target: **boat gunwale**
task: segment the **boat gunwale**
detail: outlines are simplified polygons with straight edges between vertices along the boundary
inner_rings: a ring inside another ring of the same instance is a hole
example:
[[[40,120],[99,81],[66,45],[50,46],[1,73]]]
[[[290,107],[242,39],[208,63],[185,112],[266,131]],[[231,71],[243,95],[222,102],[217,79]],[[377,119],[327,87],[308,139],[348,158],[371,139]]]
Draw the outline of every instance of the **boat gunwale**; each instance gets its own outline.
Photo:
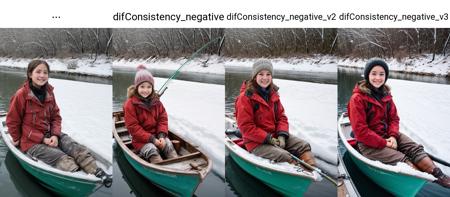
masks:
[[[382,165],[375,165],[370,162],[372,162],[376,160],[371,160],[365,157],[354,149],[348,142],[343,132],[343,128],[345,123],[343,123],[344,115],[344,113],[342,113],[338,121],[338,131],[339,137],[348,152],[353,156],[367,165],[374,168],[384,171],[386,171],[399,174],[413,177],[423,179],[431,182],[435,180],[428,177],[424,174],[413,174],[405,172],[392,169],[391,165],[385,164],[380,162],[378,163]],[[424,173],[426,172],[421,172]]]
[[[349,172],[348,172],[347,168],[344,163],[343,157],[344,156],[340,154],[342,153],[338,153],[338,162],[339,162],[337,167],[338,171],[339,174],[342,175],[341,171],[343,172],[346,177],[343,178],[344,185],[343,183],[343,185],[347,191],[348,194],[352,194],[349,196],[355,196],[359,197],[361,196],[356,186],[351,177]],[[348,175],[348,179],[347,177]]]

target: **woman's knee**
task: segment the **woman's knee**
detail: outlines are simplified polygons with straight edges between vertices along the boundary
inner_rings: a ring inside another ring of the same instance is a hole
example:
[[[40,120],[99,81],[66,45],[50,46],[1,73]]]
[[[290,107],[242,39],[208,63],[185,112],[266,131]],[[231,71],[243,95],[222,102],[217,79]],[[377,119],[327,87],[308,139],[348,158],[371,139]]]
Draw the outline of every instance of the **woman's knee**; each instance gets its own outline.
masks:
[[[140,156],[147,160],[149,160],[150,157],[157,155],[159,155],[159,152],[157,147],[152,143],[147,143],[141,148],[140,152]]]

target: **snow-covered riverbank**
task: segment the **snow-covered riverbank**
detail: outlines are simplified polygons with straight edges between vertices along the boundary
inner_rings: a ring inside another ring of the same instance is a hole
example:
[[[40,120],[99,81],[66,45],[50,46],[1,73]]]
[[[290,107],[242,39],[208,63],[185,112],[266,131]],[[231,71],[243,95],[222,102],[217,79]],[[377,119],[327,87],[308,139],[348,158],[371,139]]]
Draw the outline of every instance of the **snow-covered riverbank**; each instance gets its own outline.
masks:
[[[401,60],[391,58],[384,60],[388,63],[390,71],[405,73],[417,74],[424,75],[450,76],[450,57],[448,56],[436,55],[435,60],[431,62],[432,58],[432,54],[425,54],[423,55],[417,56],[410,58],[405,58]],[[342,58],[337,61],[338,65],[344,67],[348,67],[363,68],[368,60],[360,58]]]
[[[112,77],[111,59],[104,56],[99,56],[95,62],[92,61],[95,59],[88,58],[84,58],[74,59],[70,58],[62,59],[53,58],[45,59],[50,65],[50,70],[52,71],[65,73],[85,75],[103,77]],[[26,69],[29,62],[33,59],[27,58],[12,58],[0,57],[0,67],[17,68]]]

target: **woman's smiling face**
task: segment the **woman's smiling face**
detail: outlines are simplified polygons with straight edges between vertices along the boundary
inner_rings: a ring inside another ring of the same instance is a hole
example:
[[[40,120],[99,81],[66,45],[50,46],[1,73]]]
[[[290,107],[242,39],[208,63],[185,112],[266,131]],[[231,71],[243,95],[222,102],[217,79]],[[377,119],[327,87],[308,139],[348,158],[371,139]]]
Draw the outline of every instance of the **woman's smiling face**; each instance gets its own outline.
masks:
[[[271,84],[272,80],[272,74],[267,70],[261,70],[256,76],[256,81],[259,86],[263,88],[266,88]]]
[[[376,88],[378,88],[382,86],[385,82],[386,80],[385,76],[386,77],[385,71],[382,66],[374,66],[370,72],[369,75],[369,83]]]

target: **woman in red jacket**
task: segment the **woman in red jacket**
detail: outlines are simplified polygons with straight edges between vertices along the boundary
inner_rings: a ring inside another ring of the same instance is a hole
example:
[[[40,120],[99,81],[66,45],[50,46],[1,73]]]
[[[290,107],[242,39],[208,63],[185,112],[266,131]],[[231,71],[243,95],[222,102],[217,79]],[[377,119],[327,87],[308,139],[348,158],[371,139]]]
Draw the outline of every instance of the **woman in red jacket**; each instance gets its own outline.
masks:
[[[422,171],[429,173],[438,178],[436,182],[445,187],[450,187],[450,178],[444,174],[433,162],[424,150],[422,145],[416,143],[407,136],[399,132],[399,118],[397,114],[397,110],[391,95],[389,86],[385,84],[388,78],[389,72],[388,65],[382,59],[370,59],[365,67],[364,74],[364,80],[357,83],[354,89],[348,105],[348,112],[353,131],[358,142],[359,151],[366,157],[373,160],[377,160],[387,164],[394,165],[398,162],[405,162],[411,166]]]
[[[131,85],[128,89],[128,98],[124,104],[125,124],[132,137],[132,144],[136,150],[138,150],[141,157],[152,163],[156,163],[162,161],[161,155],[168,159],[178,157],[178,156],[171,142],[168,137],[168,119],[167,114],[163,105],[159,99],[159,95],[154,91],[154,79],[151,73],[145,69],[144,65],[140,65],[135,76],[134,85]]]
[[[273,67],[269,60],[259,60],[253,64],[252,76],[250,81],[244,81],[241,87],[239,96],[235,104],[235,110],[238,127],[242,133],[245,146],[248,151],[258,156],[279,162],[286,162],[295,163],[289,153],[291,153],[311,165],[315,165],[315,161],[309,143],[295,136],[289,134],[289,124],[279,97],[278,88],[272,81]]]
[[[20,150],[32,157],[41,160],[46,163],[61,170],[73,172],[80,168],[87,173],[95,175],[102,178],[106,175],[102,169],[97,167],[95,160],[91,155],[87,148],[79,144],[67,135],[61,132],[61,118],[58,105],[57,105],[53,91],[53,87],[48,83],[50,69],[48,63],[42,60],[34,60],[29,63],[27,70],[27,79],[21,88],[11,97],[10,106],[6,119],[6,123],[13,140],[13,144],[20,147]]]

